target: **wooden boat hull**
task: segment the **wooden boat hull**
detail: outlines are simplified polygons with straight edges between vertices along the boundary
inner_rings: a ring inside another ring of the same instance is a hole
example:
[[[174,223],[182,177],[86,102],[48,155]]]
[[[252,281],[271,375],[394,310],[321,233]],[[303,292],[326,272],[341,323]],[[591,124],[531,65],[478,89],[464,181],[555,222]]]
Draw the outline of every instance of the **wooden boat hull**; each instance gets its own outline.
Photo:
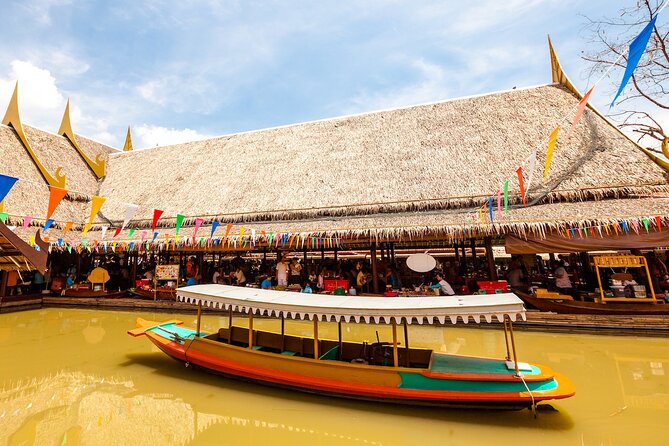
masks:
[[[173,289],[169,291],[160,289],[155,291],[155,300],[176,300],[176,293]],[[135,288],[131,290],[132,294],[142,299],[154,300],[154,290],[149,290],[141,288]]]
[[[62,296],[67,297],[90,298],[100,298],[113,299],[125,297],[129,294],[126,290],[122,291],[117,291],[113,292],[107,291],[80,290],[76,289],[65,289],[62,294]]]
[[[128,332],[134,335],[145,335],[162,351],[173,358],[208,371],[240,379],[311,393],[349,398],[416,405],[474,407],[517,409],[531,406],[533,402],[571,397],[575,392],[570,380],[545,367],[533,366],[531,371],[523,372],[524,382],[505,366],[504,361],[433,353],[431,366],[427,368],[413,368],[356,364],[333,360],[292,356],[246,348],[202,337],[195,337],[195,331],[178,326],[178,322],[159,323],[138,320],[138,328]],[[469,369],[455,370],[448,367],[449,361],[470,364]]]
[[[650,303],[602,303],[542,298],[537,298],[528,294],[515,291],[515,293],[528,305],[544,312],[553,312],[563,314],[591,314],[614,315],[669,315],[669,305],[660,303],[656,304]]]

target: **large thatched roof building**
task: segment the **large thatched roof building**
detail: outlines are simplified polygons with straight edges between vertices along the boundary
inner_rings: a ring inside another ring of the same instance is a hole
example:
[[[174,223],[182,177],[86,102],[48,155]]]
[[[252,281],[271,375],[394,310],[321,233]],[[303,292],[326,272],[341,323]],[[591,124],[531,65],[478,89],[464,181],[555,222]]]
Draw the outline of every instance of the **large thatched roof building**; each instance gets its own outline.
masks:
[[[173,234],[177,213],[186,217],[181,234],[189,237],[195,218],[202,218],[205,225],[217,220],[223,229],[227,223],[249,231],[379,240],[402,240],[412,238],[456,238],[497,234],[536,235],[577,225],[600,225],[637,218],[660,216],[662,222],[669,223],[669,183],[666,171],[651,161],[644,152],[595,110],[588,108],[569,141],[559,138],[547,181],[542,181],[548,135],[558,123],[567,129],[581,95],[562,72],[556,57],[552,53],[553,83],[476,96],[218,137],[202,141],[138,151],[118,152],[77,135],[78,144],[91,159],[99,155],[106,161],[106,175],[99,180],[67,138],[28,127],[25,133],[39,159],[50,172],[62,165],[70,194],[54,215],[56,223],[48,235],[60,238],[66,221],[76,222],[66,238],[78,243],[81,228],[88,217],[91,196],[98,195],[108,198],[86,238],[101,241],[100,225],[120,227],[129,203],[141,206],[131,227],[149,229],[154,208],[163,210],[158,232]],[[25,215],[34,216],[34,224],[43,223],[48,199],[47,184],[12,127],[1,125],[0,130],[0,173],[22,178],[6,200],[11,224],[20,225]],[[511,210],[500,219],[495,211],[493,221],[477,210],[490,197],[495,197],[505,180],[509,180]],[[536,149],[538,158],[524,208],[520,199],[516,169],[523,165],[526,183],[530,176],[527,158]],[[129,240],[126,230],[114,241]],[[30,231],[16,230],[26,238]]]

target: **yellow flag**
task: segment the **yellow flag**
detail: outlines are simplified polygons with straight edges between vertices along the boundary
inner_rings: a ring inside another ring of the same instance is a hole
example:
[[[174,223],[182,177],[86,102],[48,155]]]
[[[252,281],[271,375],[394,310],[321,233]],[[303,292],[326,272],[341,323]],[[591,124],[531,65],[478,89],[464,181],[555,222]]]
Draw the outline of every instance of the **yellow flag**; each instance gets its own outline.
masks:
[[[31,247],[35,245],[35,237],[34,235],[29,237],[29,243]]]
[[[81,235],[82,237],[85,236],[90,229],[91,227],[91,223],[86,223],[84,227]]]
[[[239,234],[240,242],[243,237],[245,229],[243,225],[242,227],[241,225]]]
[[[550,134],[548,144],[544,174],[544,179],[548,178],[548,174],[552,158],[553,153],[557,140],[559,130],[560,126],[558,124]]]
[[[92,224],[94,218],[106,200],[106,198],[97,196],[93,196],[92,199],[92,204],[91,213],[89,219],[89,225]]]
[[[4,198],[1,202],[0,200],[0,212],[4,212],[5,205],[5,201]]]

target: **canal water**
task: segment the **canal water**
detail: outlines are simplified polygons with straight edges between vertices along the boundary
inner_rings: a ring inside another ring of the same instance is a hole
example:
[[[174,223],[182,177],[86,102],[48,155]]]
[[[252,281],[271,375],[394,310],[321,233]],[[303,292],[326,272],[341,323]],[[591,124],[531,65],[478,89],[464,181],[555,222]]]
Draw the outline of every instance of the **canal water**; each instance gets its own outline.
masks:
[[[230,380],[187,368],[158,351],[145,337],[133,338],[126,334],[138,317],[153,320],[179,319],[194,325],[195,315],[49,308],[0,315],[0,445],[361,445],[498,445],[502,444],[577,445],[669,445],[669,340],[660,338],[516,332],[520,360],[548,365],[572,379],[578,392],[573,398],[556,402],[538,413],[536,420],[529,410],[511,412],[434,409],[351,401],[298,393]],[[497,329],[410,326],[409,337],[410,345],[430,347],[443,352],[503,357],[505,349],[503,335]],[[376,330],[381,340],[391,339],[388,326],[345,325],[343,338],[376,341]],[[204,315],[203,331],[212,331],[227,324],[227,317]],[[289,333],[311,334],[312,323],[289,321],[286,328]],[[336,339],[336,324],[321,324],[319,335]],[[254,326],[279,330],[278,321],[255,320]]]

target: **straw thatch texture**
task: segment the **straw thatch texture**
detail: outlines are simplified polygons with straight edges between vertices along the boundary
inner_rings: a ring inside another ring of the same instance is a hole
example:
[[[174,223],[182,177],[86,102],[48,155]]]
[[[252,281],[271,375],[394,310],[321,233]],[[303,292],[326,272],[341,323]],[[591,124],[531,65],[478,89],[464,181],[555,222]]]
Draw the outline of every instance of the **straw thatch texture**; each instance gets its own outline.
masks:
[[[397,214],[376,214],[361,216],[319,218],[297,221],[280,221],[244,223],[244,238],[248,239],[254,229],[258,238],[264,232],[299,234],[303,237],[339,237],[363,240],[389,241],[418,239],[430,237],[450,239],[477,236],[510,234],[540,236],[555,230],[564,232],[566,228],[597,226],[616,223],[627,222],[632,232],[632,220],[638,220],[640,230],[645,231],[641,218],[646,217],[649,222],[649,230],[655,230],[655,216],[660,216],[663,227],[669,226],[669,198],[653,197],[596,201],[538,205],[525,208],[521,207],[510,209],[508,217],[499,218],[495,209],[493,223],[481,222],[467,210],[455,209]],[[123,231],[118,237],[113,238],[113,231],[108,230],[103,240],[99,228],[94,227],[86,237],[89,241],[126,242],[130,241],[139,242],[144,231],[145,242],[153,240],[149,230],[136,230],[132,238],[128,238],[128,230]],[[161,228],[155,241],[164,242],[166,233],[174,244],[174,228]],[[191,238],[193,234],[193,227],[182,227],[179,236],[181,241]],[[77,244],[81,238],[79,232],[70,232],[63,240]],[[211,226],[202,225],[196,237],[210,238]],[[61,230],[48,231],[52,242],[63,235]],[[229,235],[233,238],[238,238],[240,225],[235,223]],[[214,233],[215,238],[224,236],[226,227],[221,224]]]
[[[105,216],[122,221],[126,203],[143,205],[137,217],[147,219],[144,224],[149,225],[153,207],[164,210],[164,222],[176,215],[220,217],[226,221],[247,221],[273,219],[301,219],[321,216],[358,215],[478,206],[509,178],[512,193],[518,190],[515,171],[535,148],[540,149],[529,199],[541,202],[609,197],[668,190],[665,172],[653,163],[632,143],[608,123],[588,110],[568,144],[561,139],[555,151],[549,184],[541,183],[547,138],[551,130],[566,115],[570,120],[578,100],[560,85],[549,85],[456,100],[226,136],[213,139],[147,150],[113,154],[109,160],[109,172],[101,188],[101,194],[113,198],[105,206]]]
[[[62,172],[67,176],[66,187],[70,191],[57,209],[52,218],[56,219],[56,225],[62,225],[67,221],[79,222],[88,217],[90,206],[89,201],[91,196],[96,194],[99,186],[97,179],[76,150],[66,138],[23,125],[26,135],[34,152],[47,171],[54,175],[57,167],[62,166]],[[20,178],[6,198],[6,212],[10,213],[8,224],[22,224],[24,215],[32,216],[35,224],[43,224],[46,216],[49,196],[49,187],[44,178],[12,128],[4,125],[0,125],[0,173]],[[105,159],[112,149],[82,137],[78,142],[87,155],[94,159],[100,153]]]

